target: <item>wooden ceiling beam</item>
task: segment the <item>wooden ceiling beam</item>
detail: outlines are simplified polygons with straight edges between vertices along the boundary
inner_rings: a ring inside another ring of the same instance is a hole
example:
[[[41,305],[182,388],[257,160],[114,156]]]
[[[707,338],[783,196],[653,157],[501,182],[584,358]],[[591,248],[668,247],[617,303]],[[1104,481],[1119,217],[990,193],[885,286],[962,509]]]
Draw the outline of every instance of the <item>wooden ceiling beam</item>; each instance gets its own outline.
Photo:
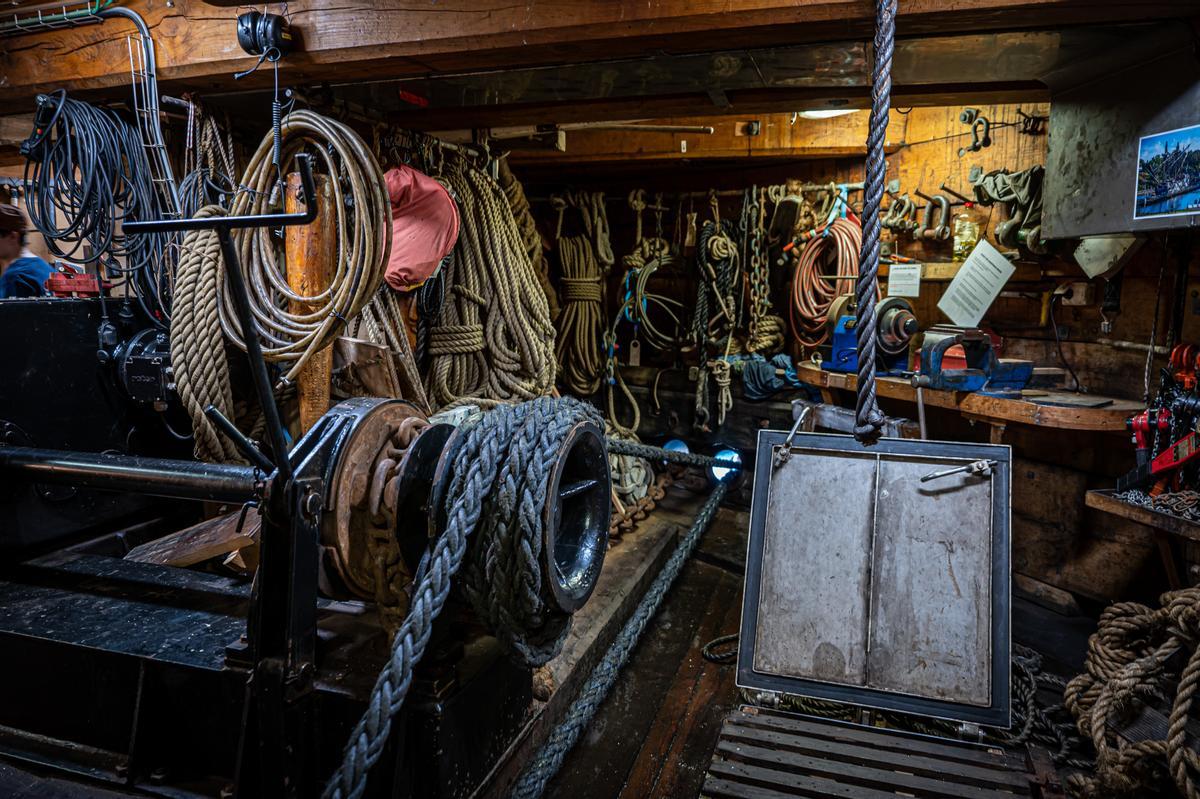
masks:
[[[660,52],[683,53],[869,38],[873,22],[873,0],[740,0],[734,12],[726,0],[615,0],[603,3],[545,0],[514,6],[506,0],[448,0],[416,9],[405,0],[296,0],[289,8],[300,47],[282,63],[280,80],[291,83],[379,80],[469,70],[483,70],[598,61]],[[40,92],[65,86],[74,91],[107,91],[129,85],[127,22],[111,21],[103,24],[11,37],[0,42],[0,101],[21,104]],[[268,67],[234,85],[231,74],[254,64],[236,45],[233,8],[211,6],[197,0],[177,0],[173,3],[132,0],[127,4],[144,15],[157,42],[159,80],[166,91],[193,89],[208,92],[267,85],[274,79]],[[940,35],[954,32],[1017,29],[1194,16],[1194,0],[1145,0],[1139,3],[1108,0],[907,0],[901,4],[897,30],[901,36]]]

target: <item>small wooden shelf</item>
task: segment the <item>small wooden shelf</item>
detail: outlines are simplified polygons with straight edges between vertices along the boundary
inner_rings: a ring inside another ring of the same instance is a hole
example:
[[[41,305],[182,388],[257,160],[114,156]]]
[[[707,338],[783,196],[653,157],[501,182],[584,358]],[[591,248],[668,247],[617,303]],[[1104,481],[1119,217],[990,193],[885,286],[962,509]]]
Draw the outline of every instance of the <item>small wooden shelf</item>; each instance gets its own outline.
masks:
[[[1128,418],[1143,409],[1143,405],[1135,401],[1112,398],[1110,404],[1097,408],[1058,405],[1054,402],[1068,402],[1077,396],[1069,392],[1038,390],[1035,395],[1020,399],[1006,399],[974,393],[925,390],[922,395],[926,406],[957,410],[966,416],[994,424],[1015,423],[1074,430],[1123,432]],[[827,371],[812,363],[801,363],[796,367],[799,381],[821,389],[856,390],[857,381],[854,374]],[[877,393],[881,397],[916,403],[916,391],[906,378],[885,377],[877,379]],[[1087,395],[1095,399],[1107,399],[1096,395]]]
[[[1086,493],[1086,506],[1194,541],[1200,541],[1200,523],[1195,523],[1174,515],[1133,505],[1116,498],[1113,490],[1091,490]]]
[[[1030,263],[1016,263],[1016,270],[1008,282],[1013,283],[1032,283],[1063,278],[1085,279],[1081,272],[1070,272],[1055,268],[1046,268],[1042,265]],[[951,282],[963,266],[963,262],[922,262],[922,282]],[[879,278],[886,280],[890,271],[890,264],[881,264],[879,270]]]

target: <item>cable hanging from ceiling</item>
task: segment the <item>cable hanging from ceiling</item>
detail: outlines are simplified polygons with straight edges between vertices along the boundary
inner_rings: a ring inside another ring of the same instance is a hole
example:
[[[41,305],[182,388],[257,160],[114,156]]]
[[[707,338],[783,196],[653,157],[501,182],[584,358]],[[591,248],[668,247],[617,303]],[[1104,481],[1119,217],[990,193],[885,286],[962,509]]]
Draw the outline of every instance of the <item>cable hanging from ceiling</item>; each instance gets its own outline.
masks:
[[[112,109],[100,108],[68,97],[63,89],[43,100],[38,115],[49,117],[21,147],[27,158],[24,173],[29,218],[54,256],[76,264],[98,264],[106,277],[124,282],[149,318],[163,327],[169,322],[174,269],[171,237],[163,233],[126,238],[119,230],[122,222],[160,219],[167,209],[162,206],[147,153],[138,128]]]

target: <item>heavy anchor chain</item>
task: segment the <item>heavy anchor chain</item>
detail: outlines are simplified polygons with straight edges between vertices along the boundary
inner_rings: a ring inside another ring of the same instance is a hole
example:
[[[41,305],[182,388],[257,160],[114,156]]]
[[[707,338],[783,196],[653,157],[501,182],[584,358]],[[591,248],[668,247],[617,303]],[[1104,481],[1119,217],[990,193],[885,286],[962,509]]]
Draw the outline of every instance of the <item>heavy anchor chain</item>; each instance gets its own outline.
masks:
[[[647,518],[649,514],[655,510],[657,503],[665,497],[667,488],[673,481],[672,475],[668,472],[662,472],[649,484],[646,495],[633,502],[624,506],[623,512],[613,514],[609,528],[609,537],[611,544],[619,541],[623,535],[634,531],[639,523]]]

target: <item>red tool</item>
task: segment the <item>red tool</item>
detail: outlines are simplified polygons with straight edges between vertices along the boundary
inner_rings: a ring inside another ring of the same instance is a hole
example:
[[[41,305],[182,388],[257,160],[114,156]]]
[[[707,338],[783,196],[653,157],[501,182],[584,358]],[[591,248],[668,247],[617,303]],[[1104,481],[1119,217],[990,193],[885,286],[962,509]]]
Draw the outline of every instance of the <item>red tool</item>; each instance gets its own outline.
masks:
[[[100,297],[100,282],[95,275],[77,272],[69,268],[60,268],[45,281],[44,287],[55,297]]]
[[[1151,461],[1142,464],[1117,480],[1117,491],[1121,492],[1142,486],[1152,478],[1161,479],[1169,472],[1179,468],[1200,454],[1200,440],[1195,432],[1191,432],[1174,443]]]
[[[1139,466],[1144,465],[1149,459],[1154,434],[1166,432],[1170,430],[1172,419],[1171,412],[1167,409],[1151,408],[1127,420],[1126,426],[1133,434],[1133,439],[1136,449],[1136,461]]]

